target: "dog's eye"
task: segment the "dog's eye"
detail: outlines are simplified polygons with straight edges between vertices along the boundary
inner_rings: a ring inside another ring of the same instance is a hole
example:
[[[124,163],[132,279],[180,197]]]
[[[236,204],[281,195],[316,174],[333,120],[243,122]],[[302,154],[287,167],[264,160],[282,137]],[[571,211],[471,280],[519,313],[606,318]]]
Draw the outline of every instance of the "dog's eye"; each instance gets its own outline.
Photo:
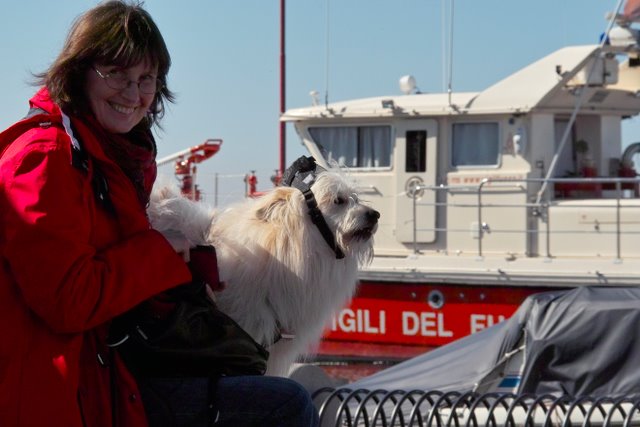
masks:
[[[347,202],[346,198],[342,197],[336,197],[334,200],[334,204],[339,205],[341,205]]]

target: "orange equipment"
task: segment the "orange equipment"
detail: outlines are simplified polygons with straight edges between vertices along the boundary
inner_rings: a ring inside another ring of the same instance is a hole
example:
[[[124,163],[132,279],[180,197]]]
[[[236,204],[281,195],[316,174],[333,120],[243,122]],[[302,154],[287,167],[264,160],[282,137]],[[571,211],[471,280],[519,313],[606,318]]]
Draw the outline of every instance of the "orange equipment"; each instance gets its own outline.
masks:
[[[176,176],[181,180],[181,191],[184,196],[192,200],[196,201],[200,200],[200,191],[195,183],[196,179],[196,164],[208,159],[218,152],[222,143],[222,139],[207,139],[204,143],[181,151],[168,156],[157,161],[157,165],[160,166],[175,161],[174,169]]]
[[[250,174],[245,175],[244,179],[246,190],[246,197],[250,197],[252,198],[262,196],[266,191],[257,191],[257,184],[258,180],[255,174],[255,170],[252,170]],[[278,186],[282,178],[282,174],[279,170],[275,170],[274,175],[271,176],[270,179],[274,186]]]

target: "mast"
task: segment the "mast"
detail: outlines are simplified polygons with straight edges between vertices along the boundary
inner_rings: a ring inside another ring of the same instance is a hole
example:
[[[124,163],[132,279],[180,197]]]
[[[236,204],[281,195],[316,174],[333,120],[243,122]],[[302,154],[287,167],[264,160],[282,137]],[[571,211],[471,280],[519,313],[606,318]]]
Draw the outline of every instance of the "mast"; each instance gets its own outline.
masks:
[[[285,58],[285,0],[280,0],[280,115],[284,114],[286,101],[285,78],[285,67],[286,63]],[[279,170],[281,176],[286,168],[286,123],[280,120],[279,125],[280,146],[279,153]]]

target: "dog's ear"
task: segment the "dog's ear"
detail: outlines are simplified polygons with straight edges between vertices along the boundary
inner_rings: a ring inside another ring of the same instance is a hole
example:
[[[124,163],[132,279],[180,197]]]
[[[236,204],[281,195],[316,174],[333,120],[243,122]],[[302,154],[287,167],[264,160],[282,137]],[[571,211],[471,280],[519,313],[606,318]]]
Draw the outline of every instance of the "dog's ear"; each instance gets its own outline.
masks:
[[[275,221],[279,223],[292,212],[293,199],[297,190],[286,187],[277,187],[277,188],[263,196],[259,199],[257,208],[255,211],[256,219],[267,222],[271,222]]]

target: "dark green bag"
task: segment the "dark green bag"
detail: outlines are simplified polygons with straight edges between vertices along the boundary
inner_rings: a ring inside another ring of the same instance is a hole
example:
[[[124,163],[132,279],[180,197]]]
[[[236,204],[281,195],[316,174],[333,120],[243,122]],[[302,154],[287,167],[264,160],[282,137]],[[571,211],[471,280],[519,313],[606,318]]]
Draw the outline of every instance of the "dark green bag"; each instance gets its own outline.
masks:
[[[259,344],[231,318],[219,310],[206,294],[205,283],[195,282],[190,284],[180,286],[165,293],[162,300],[150,300],[114,320],[111,327],[109,337],[109,345],[119,352],[128,368],[137,376],[148,377],[205,377],[245,375],[264,375],[269,353]],[[166,315],[158,315],[158,306],[164,304],[171,308]]]

